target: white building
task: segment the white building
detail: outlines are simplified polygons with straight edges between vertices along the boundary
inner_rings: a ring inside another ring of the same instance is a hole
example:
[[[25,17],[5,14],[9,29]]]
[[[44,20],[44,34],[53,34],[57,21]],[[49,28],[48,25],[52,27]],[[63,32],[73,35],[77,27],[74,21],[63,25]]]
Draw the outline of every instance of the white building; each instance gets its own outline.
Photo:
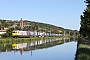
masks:
[[[6,30],[0,30],[0,35],[4,34],[5,32],[6,34]]]

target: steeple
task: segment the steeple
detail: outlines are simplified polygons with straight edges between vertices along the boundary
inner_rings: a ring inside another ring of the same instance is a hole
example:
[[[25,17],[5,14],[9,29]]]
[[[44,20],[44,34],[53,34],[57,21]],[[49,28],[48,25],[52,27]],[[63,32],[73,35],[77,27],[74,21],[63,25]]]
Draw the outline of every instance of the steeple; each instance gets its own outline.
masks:
[[[20,20],[20,24],[21,30],[24,26],[24,24],[22,18]]]
[[[22,19],[23,18],[19,19],[22,20]]]

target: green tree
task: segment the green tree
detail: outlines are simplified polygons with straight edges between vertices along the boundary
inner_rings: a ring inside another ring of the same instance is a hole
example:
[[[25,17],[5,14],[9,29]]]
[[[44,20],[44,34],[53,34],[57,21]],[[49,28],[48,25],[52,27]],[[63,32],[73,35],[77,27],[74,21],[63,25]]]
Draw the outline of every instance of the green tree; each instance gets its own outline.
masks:
[[[90,3],[90,0],[86,0],[87,6],[83,13],[83,15],[81,15],[81,20],[80,24],[81,24],[80,30],[80,34],[85,37],[90,37],[90,31],[89,33],[90,29],[90,5],[89,7]]]
[[[90,7],[90,0],[86,0],[85,2],[87,3],[87,7]]]
[[[1,29],[1,24],[0,26],[0,31]]]
[[[21,30],[21,27],[20,26],[16,26],[15,29],[16,30]]]
[[[37,37],[38,35],[39,28],[38,25],[35,25],[34,27],[37,32]]]
[[[1,36],[3,37],[12,37],[12,32],[14,29],[15,28],[10,28],[8,29],[7,29],[6,33]]]
[[[12,36],[12,32],[14,29],[15,28],[10,28],[5,32],[11,37]]]

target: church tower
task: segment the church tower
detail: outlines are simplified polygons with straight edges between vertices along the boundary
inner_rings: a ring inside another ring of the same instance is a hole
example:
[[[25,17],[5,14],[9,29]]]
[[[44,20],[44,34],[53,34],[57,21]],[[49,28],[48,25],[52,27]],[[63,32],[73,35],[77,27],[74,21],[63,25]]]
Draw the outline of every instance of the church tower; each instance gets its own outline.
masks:
[[[20,20],[20,24],[21,30],[24,26],[24,24],[22,18]]]

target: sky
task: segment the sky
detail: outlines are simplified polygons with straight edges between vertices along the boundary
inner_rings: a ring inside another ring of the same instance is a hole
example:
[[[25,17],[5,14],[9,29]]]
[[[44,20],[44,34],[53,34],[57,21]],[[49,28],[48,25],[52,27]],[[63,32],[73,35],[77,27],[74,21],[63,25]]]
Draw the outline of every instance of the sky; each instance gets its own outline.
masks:
[[[79,30],[80,26],[80,16],[86,7],[86,3],[85,5],[84,0],[0,0],[0,19],[13,20],[20,20],[21,17],[23,20],[35,21],[38,22],[46,23],[61,27],[68,29],[77,30]]]

